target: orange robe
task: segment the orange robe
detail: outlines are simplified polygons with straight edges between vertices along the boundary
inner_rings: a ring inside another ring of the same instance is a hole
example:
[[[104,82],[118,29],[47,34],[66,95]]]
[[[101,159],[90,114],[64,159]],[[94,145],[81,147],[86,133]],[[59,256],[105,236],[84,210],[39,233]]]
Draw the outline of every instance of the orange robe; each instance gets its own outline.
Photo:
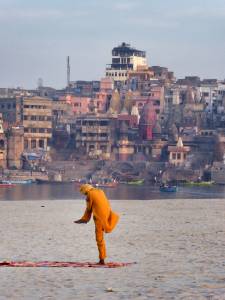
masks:
[[[100,189],[92,188],[87,194],[87,200],[86,198],[87,206],[84,214],[81,219],[86,222],[90,220],[92,213],[95,225],[96,240],[99,252],[99,259],[105,259],[106,255],[106,250],[104,238],[104,233],[110,233],[115,227],[119,219],[119,217],[116,213],[111,210],[110,204],[104,192]]]

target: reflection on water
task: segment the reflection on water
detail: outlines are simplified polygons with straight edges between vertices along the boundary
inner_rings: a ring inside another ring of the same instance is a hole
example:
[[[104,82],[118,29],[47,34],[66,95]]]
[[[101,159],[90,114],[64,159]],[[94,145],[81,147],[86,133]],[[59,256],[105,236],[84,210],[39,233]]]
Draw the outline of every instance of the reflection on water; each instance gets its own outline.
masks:
[[[159,192],[159,187],[150,185],[136,186],[124,185],[122,184],[115,188],[106,188],[104,189],[107,195],[110,199],[145,200],[160,199],[193,198],[225,198],[225,186],[197,187],[179,187],[177,193],[165,193]],[[21,185],[17,185],[12,187],[0,187],[0,200],[49,200],[72,199],[81,199],[83,198],[79,191],[78,187],[73,183],[69,183],[65,184],[44,184],[40,185],[36,184]]]

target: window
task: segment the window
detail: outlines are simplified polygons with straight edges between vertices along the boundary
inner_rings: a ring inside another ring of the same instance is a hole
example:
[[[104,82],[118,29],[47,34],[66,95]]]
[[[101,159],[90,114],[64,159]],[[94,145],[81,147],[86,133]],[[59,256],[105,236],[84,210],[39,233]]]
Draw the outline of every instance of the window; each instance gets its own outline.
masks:
[[[24,132],[27,133],[29,132],[29,129],[28,128],[24,128]]]
[[[153,103],[154,106],[159,106],[160,104],[160,100],[155,100]]]
[[[107,137],[107,133],[100,133],[100,137]]]
[[[35,116],[31,116],[31,120],[33,121],[37,119],[37,117]]]
[[[0,140],[0,149],[4,149],[4,143],[5,145],[4,141],[5,140]]]
[[[27,149],[28,147],[28,140],[26,138],[24,141],[24,148]]]
[[[11,109],[11,104],[8,104],[7,107],[9,109]]]
[[[31,147],[32,149],[36,148],[36,140],[31,140]]]
[[[100,121],[100,126],[108,126],[108,121]]]
[[[45,116],[39,116],[39,121],[44,121],[45,120]]]
[[[120,58],[113,58],[112,61],[113,64],[119,64],[120,62]]]
[[[107,146],[102,146],[104,145],[100,146],[100,150],[102,150],[102,152],[107,152]]]
[[[177,153],[177,159],[180,160],[181,158],[181,153]]]
[[[23,120],[28,120],[28,116],[24,115],[23,118]]]
[[[31,128],[31,133],[36,133],[37,131],[37,129],[35,128]]]
[[[44,133],[45,132],[45,128],[39,128],[39,133]]]
[[[47,116],[47,121],[51,121],[52,119],[52,117],[51,116]]]
[[[44,140],[39,140],[39,146],[40,148],[44,148]]]
[[[175,160],[176,158],[176,153],[172,153],[172,159]]]

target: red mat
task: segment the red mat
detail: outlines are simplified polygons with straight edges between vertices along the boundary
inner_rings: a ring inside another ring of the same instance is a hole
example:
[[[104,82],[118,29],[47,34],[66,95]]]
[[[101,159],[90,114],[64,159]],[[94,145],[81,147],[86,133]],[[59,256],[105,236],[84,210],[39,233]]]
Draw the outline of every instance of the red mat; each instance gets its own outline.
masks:
[[[18,262],[14,261],[2,261],[4,262],[0,262],[0,267],[70,267],[77,268],[75,267],[89,268],[115,268],[128,266],[133,264],[135,263],[122,263],[110,262],[103,265],[97,264],[99,263],[85,262],[68,262],[48,261],[32,262],[26,261],[22,261]]]

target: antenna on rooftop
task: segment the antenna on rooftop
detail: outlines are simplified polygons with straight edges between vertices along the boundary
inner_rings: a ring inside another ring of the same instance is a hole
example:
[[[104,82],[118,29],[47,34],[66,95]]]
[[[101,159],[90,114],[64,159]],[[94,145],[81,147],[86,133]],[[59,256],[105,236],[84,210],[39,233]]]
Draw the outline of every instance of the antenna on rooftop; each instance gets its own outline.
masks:
[[[38,89],[42,88],[43,86],[43,79],[42,78],[38,78],[37,85],[38,85]]]
[[[71,57],[67,56],[67,87],[71,86],[70,85],[70,58]]]

